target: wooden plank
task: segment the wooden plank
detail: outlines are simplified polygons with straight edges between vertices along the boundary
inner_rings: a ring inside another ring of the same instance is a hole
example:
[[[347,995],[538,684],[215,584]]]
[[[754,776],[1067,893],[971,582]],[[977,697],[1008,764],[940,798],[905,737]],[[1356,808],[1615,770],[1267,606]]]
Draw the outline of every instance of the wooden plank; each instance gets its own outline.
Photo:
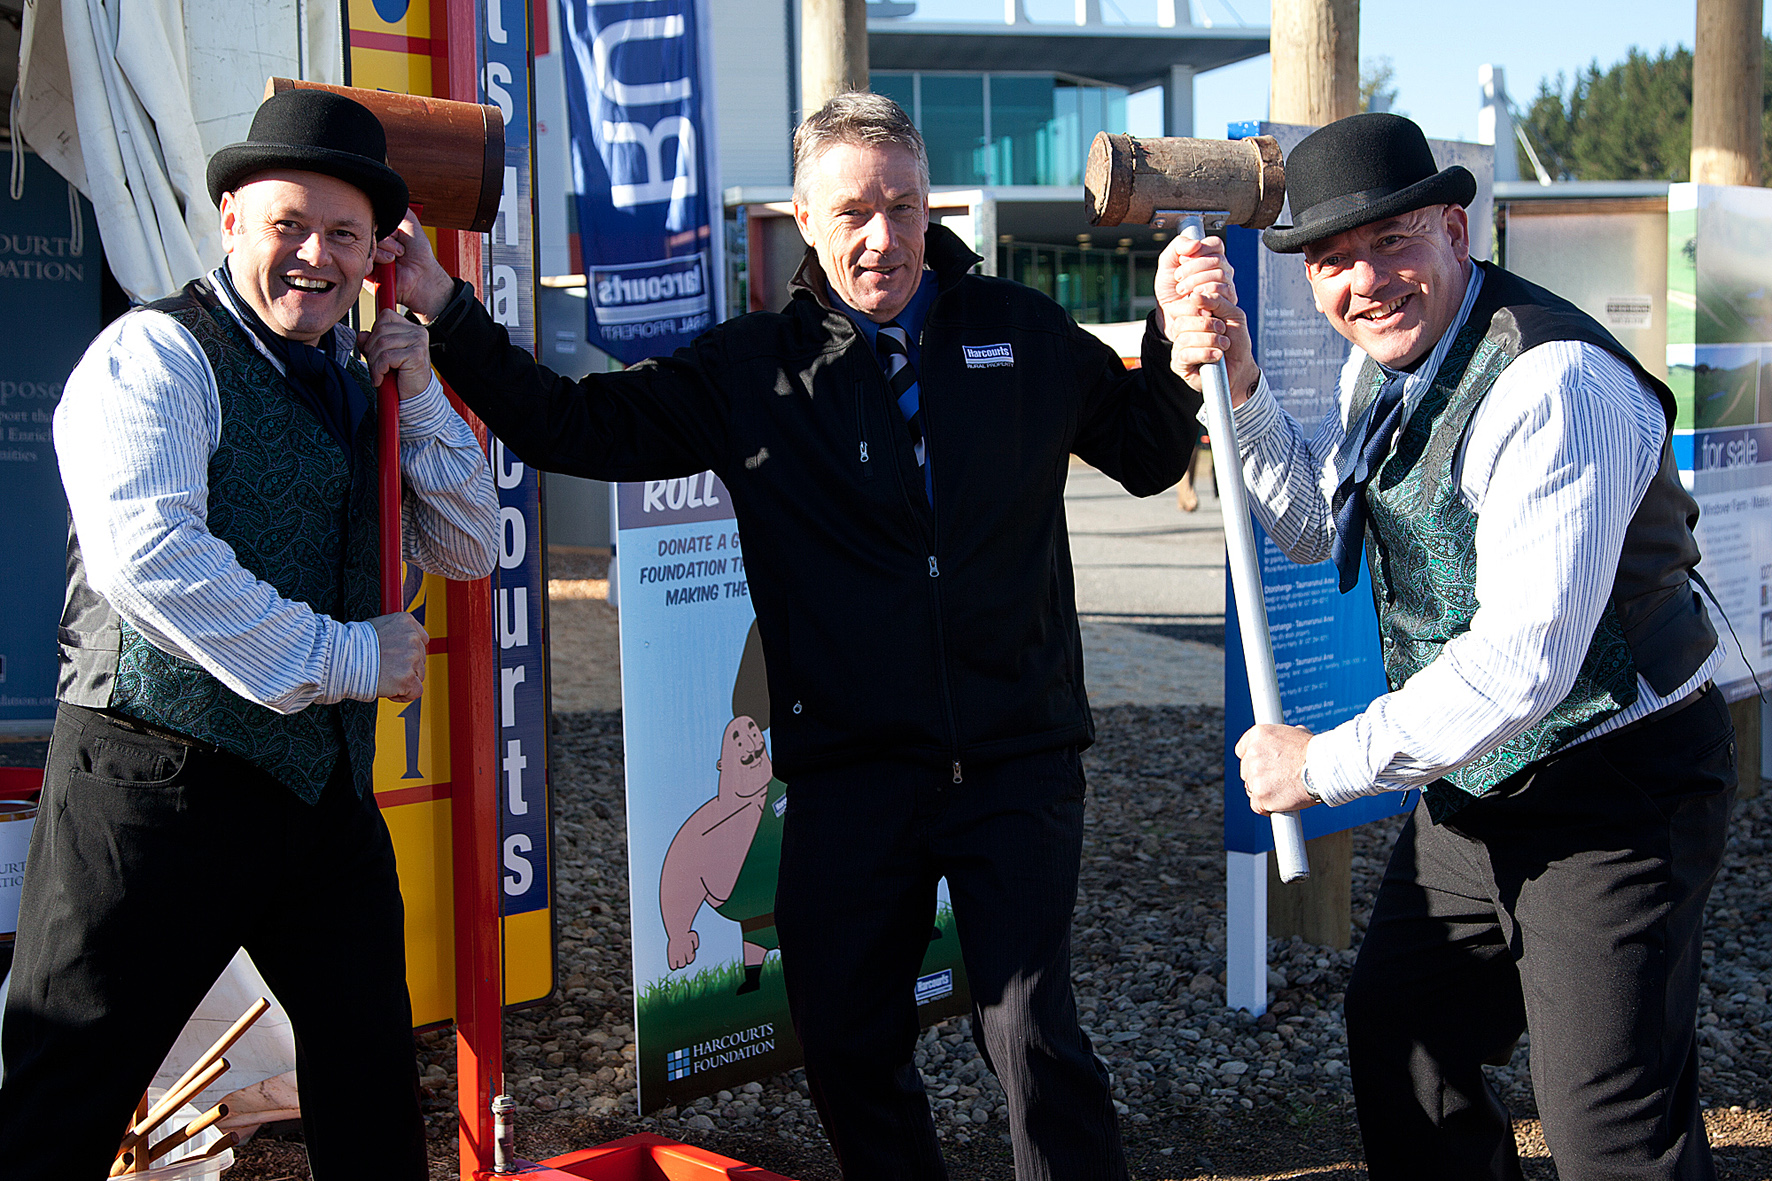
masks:
[[[1290,884],[1281,883],[1273,858],[1269,858],[1268,909],[1267,935],[1283,939],[1296,935],[1313,944],[1338,950],[1351,946],[1351,831],[1345,830],[1305,842],[1312,875],[1304,881]]]

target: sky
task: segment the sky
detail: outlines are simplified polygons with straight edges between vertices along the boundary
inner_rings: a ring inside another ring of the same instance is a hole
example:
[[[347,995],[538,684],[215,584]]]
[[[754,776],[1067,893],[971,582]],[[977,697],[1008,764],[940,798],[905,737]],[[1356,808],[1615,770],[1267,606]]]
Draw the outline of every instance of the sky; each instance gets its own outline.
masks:
[[[1572,76],[1597,58],[1602,70],[1623,59],[1633,45],[1652,55],[1664,48],[1694,45],[1695,0],[1491,0],[1479,6],[1439,0],[1362,0],[1360,57],[1364,67],[1388,56],[1394,70],[1395,110],[1416,119],[1430,138],[1475,140],[1478,103],[1477,67],[1486,63],[1503,67],[1508,91],[1518,109],[1530,106],[1541,80]],[[1199,76],[1195,86],[1195,133],[1201,136],[1222,135],[1230,122],[1266,118],[1269,58],[1263,57]],[[1269,0],[1190,0],[1195,24],[1268,26],[1270,18]],[[917,18],[1001,22],[1004,0],[920,0]],[[1157,0],[1100,0],[1106,22],[1156,24]],[[1130,100],[1128,130],[1136,135],[1161,133],[1161,106],[1155,92]],[[1075,0],[1023,0],[1031,21],[1071,20]]]

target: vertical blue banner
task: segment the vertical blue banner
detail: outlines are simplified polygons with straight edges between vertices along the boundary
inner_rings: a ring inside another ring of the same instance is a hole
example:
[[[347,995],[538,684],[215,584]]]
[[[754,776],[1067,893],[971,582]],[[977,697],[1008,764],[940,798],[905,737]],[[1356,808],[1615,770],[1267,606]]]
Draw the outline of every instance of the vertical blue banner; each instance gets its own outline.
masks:
[[[24,197],[17,201],[0,198],[0,317],[15,327],[0,343],[0,504],[6,507],[0,515],[0,733],[48,733],[53,717],[58,662],[57,627],[63,600],[68,517],[51,435],[52,418],[66,378],[100,327],[101,250],[91,206],[33,153],[26,152]]]
[[[588,293],[587,338],[626,364],[673,350],[711,326],[723,314],[722,254],[711,86],[704,41],[707,22],[698,0],[562,0],[571,165]]]
[[[543,545],[539,473],[528,469],[495,440],[492,457],[500,504],[500,556],[492,587],[499,676],[496,742],[501,790],[501,870],[503,913],[507,918],[551,907],[550,833],[545,660]],[[537,336],[532,144],[533,121],[529,6],[521,0],[484,0],[480,41],[484,101],[499,107],[505,122],[505,170],[499,214],[487,241],[485,288],[490,312],[516,345],[534,352]]]

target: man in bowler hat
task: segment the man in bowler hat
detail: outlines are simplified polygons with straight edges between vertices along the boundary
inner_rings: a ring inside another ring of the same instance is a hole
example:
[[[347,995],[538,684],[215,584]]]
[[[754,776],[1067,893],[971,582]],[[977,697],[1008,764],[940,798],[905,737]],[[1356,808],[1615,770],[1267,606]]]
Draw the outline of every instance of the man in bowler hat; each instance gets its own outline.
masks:
[[[1201,243],[1185,263],[1194,314],[1175,354],[1192,381],[1207,361],[1227,361],[1245,477],[1265,528],[1296,562],[1335,560],[1343,593],[1357,585],[1363,553],[1374,596],[1389,691],[1356,717],[1319,735],[1288,725],[1256,725],[1237,744],[1251,805],[1263,815],[1416,787],[1421,798],[1390,860],[1346,995],[1350,1068],[1372,1178],[1520,1178],[1510,1118],[1482,1074],[1530,1031],[1533,1082],[1547,1142],[1563,1179],[1714,1177],[1700,1109],[1695,1031],[1703,906],[1719,866],[1736,779],[1734,733],[1711,678],[1720,654],[1696,581],[1695,504],[1681,486],[1669,446],[1674,397],[1595,321],[1560,297],[1470,255],[1467,211],[1476,183],[1465,168],[1438,169],[1419,128],[1394,114],[1363,114],[1323,127],[1298,144],[1286,165],[1294,224],[1264,231],[1269,250],[1301,254],[1319,311],[1354,347],[1335,407],[1310,435],[1276,403],[1257,365],[1221,245]]]
[[[68,381],[55,418],[55,439],[72,518],[56,724],[25,878],[15,956],[0,1034],[0,1178],[105,1178],[132,1110],[189,1016],[236,951],[244,946],[292,1021],[308,1157],[319,1181],[428,1175],[404,966],[403,910],[388,831],[370,789],[377,699],[412,702],[422,693],[427,636],[410,614],[379,615],[377,467],[398,462],[404,479],[404,554],[416,567],[461,580],[487,575],[497,558],[497,500],[489,468],[473,434],[448,403],[410,324],[387,312],[371,333],[343,325],[384,237],[407,215],[408,188],[385,163],[385,133],[371,111],[335,93],[298,89],[265,100],[245,141],[217,152],[206,178],[220,209],[226,261],[173,297],[123,316],[99,334]],[[401,402],[399,455],[376,453],[375,383],[393,373]]]

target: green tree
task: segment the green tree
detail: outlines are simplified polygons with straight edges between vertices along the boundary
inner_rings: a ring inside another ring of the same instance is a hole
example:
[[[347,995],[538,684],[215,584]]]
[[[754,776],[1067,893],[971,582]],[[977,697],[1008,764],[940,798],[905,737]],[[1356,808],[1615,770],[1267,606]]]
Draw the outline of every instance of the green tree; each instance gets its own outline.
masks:
[[[1596,60],[1570,80],[1560,73],[1553,84],[1546,79],[1520,121],[1547,171],[1558,180],[1689,180],[1691,145],[1692,52],[1681,45],[1651,56],[1633,47],[1625,60],[1602,72]],[[1763,124],[1762,184],[1772,177],[1772,38],[1763,40],[1767,66],[1762,100]],[[1516,144],[1522,177],[1533,175],[1528,157]]]
[[[1394,83],[1395,72],[1391,59],[1386,55],[1364,64],[1361,69],[1359,111],[1363,113],[1371,111],[1395,111],[1395,102],[1399,92]],[[1405,112],[1396,111],[1399,115]]]

